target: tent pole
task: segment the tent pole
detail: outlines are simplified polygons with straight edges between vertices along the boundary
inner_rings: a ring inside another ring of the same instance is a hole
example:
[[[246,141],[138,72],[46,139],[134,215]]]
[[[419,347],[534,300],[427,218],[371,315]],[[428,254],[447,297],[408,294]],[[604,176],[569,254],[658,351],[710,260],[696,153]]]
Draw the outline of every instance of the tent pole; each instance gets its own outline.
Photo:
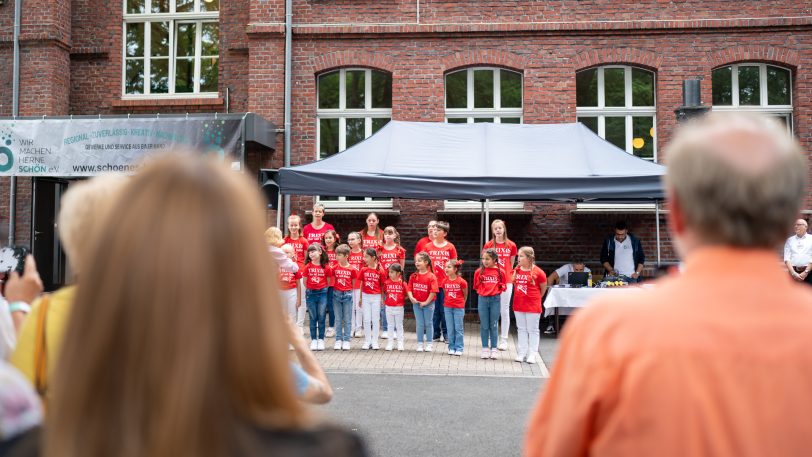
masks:
[[[485,233],[483,228],[484,226],[484,217],[485,207],[484,200],[481,200],[480,227],[480,246],[484,246],[485,240]]]
[[[282,192],[278,193],[276,217],[276,226],[277,228],[281,228],[281,223],[282,207],[282,202],[283,198],[281,193]]]
[[[655,215],[656,219],[655,223],[656,229],[657,256],[657,267],[659,268],[661,265],[661,251],[660,228],[660,202],[655,200]]]
[[[483,247],[485,242],[487,242],[488,237],[490,228],[490,214],[489,212],[490,208],[489,203],[490,203],[489,199],[485,199],[485,221],[483,233]]]

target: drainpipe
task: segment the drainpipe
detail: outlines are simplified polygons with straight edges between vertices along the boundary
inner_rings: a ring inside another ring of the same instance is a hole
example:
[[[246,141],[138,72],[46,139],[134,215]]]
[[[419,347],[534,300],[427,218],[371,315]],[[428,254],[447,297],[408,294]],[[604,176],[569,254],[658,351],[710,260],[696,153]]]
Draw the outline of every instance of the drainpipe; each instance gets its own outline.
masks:
[[[291,164],[291,97],[292,53],[292,31],[293,9],[292,0],[285,0],[285,40],[284,85],[284,150],[283,155],[284,167],[289,167]],[[285,222],[290,214],[290,195],[284,195],[284,202]]]
[[[19,116],[19,97],[20,75],[20,48],[19,44],[20,40],[21,16],[22,8],[22,0],[15,0],[13,39],[13,77],[12,100],[12,117]],[[10,179],[10,185],[9,194],[10,198],[9,207],[9,225],[8,246],[13,246],[15,241],[16,215],[16,177],[12,176]]]

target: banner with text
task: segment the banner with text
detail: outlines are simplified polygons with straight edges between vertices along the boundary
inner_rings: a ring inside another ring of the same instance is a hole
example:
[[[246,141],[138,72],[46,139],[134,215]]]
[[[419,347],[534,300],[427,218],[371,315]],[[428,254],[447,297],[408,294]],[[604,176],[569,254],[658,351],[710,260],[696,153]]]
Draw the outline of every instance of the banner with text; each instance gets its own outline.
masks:
[[[134,173],[146,157],[152,154],[168,152],[176,148],[183,148],[217,156],[224,160],[238,160],[241,143],[242,119],[188,118],[102,118],[98,119],[70,119],[0,120],[0,176],[39,176],[70,177],[91,176],[112,172]]]

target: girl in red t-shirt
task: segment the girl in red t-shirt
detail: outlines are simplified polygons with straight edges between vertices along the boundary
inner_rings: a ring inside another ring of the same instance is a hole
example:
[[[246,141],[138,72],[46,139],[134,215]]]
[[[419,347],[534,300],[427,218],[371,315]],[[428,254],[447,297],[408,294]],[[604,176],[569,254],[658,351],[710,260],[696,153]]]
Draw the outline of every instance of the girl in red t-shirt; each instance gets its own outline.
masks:
[[[500,296],[500,316],[501,326],[500,341],[498,347],[499,350],[507,350],[507,339],[509,334],[510,324],[510,300],[513,289],[512,276],[513,267],[517,253],[517,247],[515,243],[509,239],[507,235],[506,224],[500,219],[496,219],[491,223],[491,227],[493,238],[484,245],[483,250],[491,248],[496,249],[499,259],[499,266],[504,270],[507,281],[506,289]]]
[[[339,242],[339,236],[335,230],[330,229],[325,232],[319,241],[322,245],[328,257],[330,267],[333,268],[336,264],[336,258],[335,249]],[[331,337],[335,336],[335,316],[333,300],[333,280],[331,278],[328,284],[327,301],[327,306],[326,310],[327,316],[327,327],[325,335],[327,337]],[[314,205],[314,215],[315,213],[315,207]]]
[[[401,265],[397,263],[392,263],[388,269],[388,279],[385,280],[383,286],[383,299],[385,307],[386,318],[388,325],[388,335],[389,341],[385,349],[390,352],[394,346],[394,340],[397,339],[397,347],[399,352],[404,350],[403,328],[404,308],[406,290],[406,286],[402,279],[402,269]]]
[[[382,270],[386,272],[390,265],[397,263],[401,266],[401,271],[405,266],[405,250],[400,245],[400,238],[396,229],[392,226],[387,226],[383,231],[384,243],[378,246],[378,255]],[[382,334],[384,338],[388,338],[388,323],[385,316],[385,307],[381,308],[381,318]]]
[[[377,249],[383,241],[383,233],[379,226],[379,219],[376,213],[372,213],[369,213],[366,219],[366,227],[361,232],[363,247],[365,249],[370,248]]]
[[[434,303],[436,295],[439,289],[437,279],[431,270],[431,260],[427,252],[421,252],[415,255],[415,264],[417,271],[410,276],[407,291],[407,295],[412,304],[416,322],[417,344],[416,352],[424,352],[423,340],[425,335],[427,344],[424,351],[432,352],[433,328]]]
[[[303,236],[307,239],[310,244],[315,243],[321,243],[323,236],[327,231],[334,230],[333,226],[323,220],[325,212],[324,206],[320,203],[316,203],[313,207],[312,214],[312,222],[304,226],[303,231]]]
[[[385,279],[385,274],[381,269],[378,261],[377,252],[374,248],[367,248],[364,252],[364,258],[366,266],[360,270],[361,286],[361,295],[360,304],[362,309],[365,340],[362,349],[366,350],[371,348],[375,350],[379,349],[378,341],[380,326],[380,311],[382,295],[382,286]]]
[[[459,276],[459,267],[463,261],[456,259],[451,259],[446,263],[445,270],[446,278],[443,283],[443,287],[445,295],[444,311],[446,323],[448,331],[448,355],[461,356],[464,348],[464,314],[468,293],[468,284],[463,278]]]
[[[325,326],[325,316],[327,300],[327,290],[330,273],[329,261],[326,253],[320,244],[314,243],[307,248],[308,262],[304,267],[303,276],[305,281],[306,301],[310,318],[311,350],[324,350]]]
[[[297,215],[290,215],[288,218],[288,236],[284,237],[284,242],[293,246],[296,254],[296,262],[300,264],[304,264],[306,260],[306,253],[309,243],[301,234],[301,218]],[[307,307],[305,302],[306,298],[306,294],[301,294],[301,299],[297,313],[296,323],[304,334],[303,327]],[[304,290],[303,280],[300,280],[300,287]]]
[[[513,272],[514,286],[514,296],[513,307],[517,322],[518,336],[518,355],[515,361],[520,362],[526,359],[527,363],[535,363],[539,345],[539,322],[542,310],[541,301],[547,286],[547,278],[545,273],[535,265],[535,256],[533,248],[525,246],[518,249],[519,265]]]
[[[481,358],[498,358],[497,340],[498,336],[498,322],[500,315],[500,294],[505,290],[506,280],[504,272],[498,265],[498,253],[493,249],[486,249],[481,256],[482,266],[474,273],[474,288],[478,294],[478,311],[480,319],[480,332],[482,343],[482,349]]]
[[[352,323],[352,336],[357,337],[363,337],[363,314],[360,305],[360,297],[361,291],[360,280],[355,280],[353,286],[353,312],[351,317]],[[349,263],[360,271],[365,265],[360,232],[350,232],[347,236],[347,242],[350,248]]]
[[[280,296],[283,308],[288,314],[290,318],[295,320],[297,315],[297,311],[301,298],[301,287],[300,280],[302,276],[303,265],[299,264],[299,270],[293,272],[289,270],[279,269]],[[294,248],[290,244],[285,244],[280,248],[291,260],[295,262],[296,257]]]

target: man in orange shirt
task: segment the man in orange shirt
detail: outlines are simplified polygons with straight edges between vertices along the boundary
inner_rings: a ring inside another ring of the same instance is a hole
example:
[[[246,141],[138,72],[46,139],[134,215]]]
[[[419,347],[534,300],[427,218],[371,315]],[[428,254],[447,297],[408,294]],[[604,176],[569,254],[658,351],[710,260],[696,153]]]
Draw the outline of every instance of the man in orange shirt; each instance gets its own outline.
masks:
[[[800,209],[809,176],[807,157],[785,128],[770,118],[738,114],[713,114],[680,130],[667,152],[668,171],[665,180],[670,231],[685,266],[681,274],[661,280],[652,288],[602,297],[577,314],[564,333],[554,372],[530,420],[525,445],[525,456],[808,456],[812,448],[812,291],[787,277],[775,252]]]

